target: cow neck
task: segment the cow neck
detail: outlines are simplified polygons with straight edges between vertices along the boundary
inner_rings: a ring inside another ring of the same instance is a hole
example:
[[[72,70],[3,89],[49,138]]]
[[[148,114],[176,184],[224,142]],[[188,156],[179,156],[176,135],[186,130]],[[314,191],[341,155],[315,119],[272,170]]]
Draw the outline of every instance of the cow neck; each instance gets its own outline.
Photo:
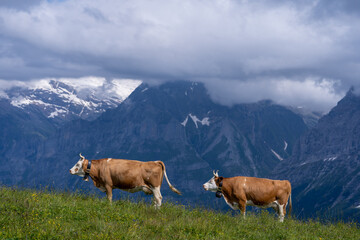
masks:
[[[88,162],[86,166],[85,172],[88,173],[90,173],[92,163],[91,160],[87,160]]]

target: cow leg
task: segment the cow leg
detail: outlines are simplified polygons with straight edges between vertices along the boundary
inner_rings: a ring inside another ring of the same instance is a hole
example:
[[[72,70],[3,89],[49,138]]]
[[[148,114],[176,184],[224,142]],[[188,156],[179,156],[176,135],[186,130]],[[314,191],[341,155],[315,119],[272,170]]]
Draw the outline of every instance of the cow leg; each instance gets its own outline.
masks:
[[[284,217],[286,212],[286,208],[285,210],[286,205],[282,204],[283,205],[279,205],[279,221],[282,222],[284,221]]]
[[[246,215],[246,202],[244,201],[239,201],[239,208],[241,212],[242,216],[243,214],[243,219],[247,218],[245,217]]]
[[[151,188],[154,195],[154,204],[156,209],[159,209],[162,203],[162,196],[160,190],[160,186],[158,187]]]
[[[111,204],[112,200],[112,187],[108,186],[105,186],[107,197]]]
[[[279,208],[279,204],[276,203],[275,206],[272,207],[277,215],[280,215],[280,211],[279,213],[280,210],[279,211],[280,206]]]

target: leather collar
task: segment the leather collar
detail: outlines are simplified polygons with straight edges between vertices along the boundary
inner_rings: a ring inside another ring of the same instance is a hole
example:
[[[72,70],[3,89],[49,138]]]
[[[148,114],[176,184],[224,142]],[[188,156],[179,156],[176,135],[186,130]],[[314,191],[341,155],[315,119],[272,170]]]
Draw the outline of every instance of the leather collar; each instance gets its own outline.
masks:
[[[86,168],[85,171],[87,174],[90,173],[91,167],[91,160],[88,160],[88,163]]]
[[[217,198],[221,198],[223,194],[222,193],[222,187],[223,183],[221,182],[219,182],[219,186],[217,190],[216,195]]]

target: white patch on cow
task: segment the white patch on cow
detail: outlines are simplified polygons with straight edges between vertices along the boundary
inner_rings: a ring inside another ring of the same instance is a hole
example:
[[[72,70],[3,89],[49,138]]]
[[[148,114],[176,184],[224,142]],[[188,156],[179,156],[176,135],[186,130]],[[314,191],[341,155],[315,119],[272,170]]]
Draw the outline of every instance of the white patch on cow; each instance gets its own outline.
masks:
[[[160,190],[160,186],[156,187],[152,187],[151,189],[154,195],[154,204],[156,209],[159,209],[162,203],[162,196]]]
[[[283,206],[285,205],[280,205],[279,203],[278,207],[279,205],[279,221],[282,222],[284,221],[284,215]]]
[[[204,189],[207,191],[216,192],[218,188],[216,184],[214,179],[216,178],[214,177],[212,177],[209,181],[204,184],[203,185]]]
[[[271,148],[272,153],[281,161],[284,159],[277,153],[272,149]]]
[[[83,169],[83,163],[84,159],[80,159],[70,170],[70,173],[73,175],[77,175],[81,177],[84,177],[85,175],[85,171]]]
[[[108,157],[107,162],[109,162],[113,159],[111,158],[109,158]]]

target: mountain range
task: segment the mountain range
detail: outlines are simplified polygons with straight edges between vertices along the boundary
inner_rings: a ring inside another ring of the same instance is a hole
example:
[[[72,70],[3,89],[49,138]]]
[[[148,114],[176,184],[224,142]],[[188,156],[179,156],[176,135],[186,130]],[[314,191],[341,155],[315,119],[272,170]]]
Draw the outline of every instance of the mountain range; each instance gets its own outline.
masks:
[[[302,206],[297,211],[299,215],[310,216],[316,216],[319,212],[323,213],[326,212],[328,216],[337,217],[360,217],[360,126],[360,96],[356,95],[354,89],[350,89],[346,95],[328,114],[321,118],[316,126],[301,136],[294,148],[292,155],[284,162],[278,165],[274,175],[277,176],[282,176],[290,180],[293,186],[294,198],[295,205]]]
[[[141,84],[141,81],[125,79],[120,79],[106,80],[105,78],[91,77],[86,78],[72,79],[45,79],[32,81],[27,84],[14,84],[2,90],[0,95],[4,99],[8,99],[11,105],[21,109],[25,112],[30,113],[35,108],[48,118],[59,124],[67,121],[74,120],[79,118],[89,120],[93,120],[108,109],[117,107],[122,101],[128,97],[133,90]]]
[[[240,175],[288,179],[292,182],[295,213],[299,216],[314,216],[327,212],[333,213],[341,209],[343,215],[357,217],[358,196],[357,189],[358,184],[359,142],[356,134],[359,123],[360,98],[351,90],[329,113],[323,116],[298,109],[278,105],[269,100],[253,103],[224,106],[212,101],[204,85],[200,83],[184,82],[170,82],[155,86],[134,82],[124,85],[130,95],[122,97],[104,93],[105,89],[111,89],[112,83],[94,84],[97,90],[80,90],[64,81],[48,80],[52,90],[45,93],[44,89],[28,89],[22,92],[12,89],[0,102],[0,182],[9,185],[38,186],[49,186],[62,189],[93,191],[95,187],[68,173],[69,168],[78,160],[80,151],[86,158],[93,159],[112,157],[147,161],[154,160],[162,160],[166,165],[168,175],[172,183],[185,194],[180,198],[173,196],[168,188],[163,187],[164,197],[185,203],[208,205],[217,208],[225,208],[225,204],[210,193],[203,191],[202,186],[212,175],[212,170],[219,170],[219,174],[226,177]],[[20,99],[31,99],[32,103],[22,105]],[[83,101],[68,101],[73,94]],[[48,104],[33,104],[41,101]],[[56,101],[49,106],[49,100]],[[65,111],[56,111],[57,107]],[[106,99],[98,96],[107,95]]]

